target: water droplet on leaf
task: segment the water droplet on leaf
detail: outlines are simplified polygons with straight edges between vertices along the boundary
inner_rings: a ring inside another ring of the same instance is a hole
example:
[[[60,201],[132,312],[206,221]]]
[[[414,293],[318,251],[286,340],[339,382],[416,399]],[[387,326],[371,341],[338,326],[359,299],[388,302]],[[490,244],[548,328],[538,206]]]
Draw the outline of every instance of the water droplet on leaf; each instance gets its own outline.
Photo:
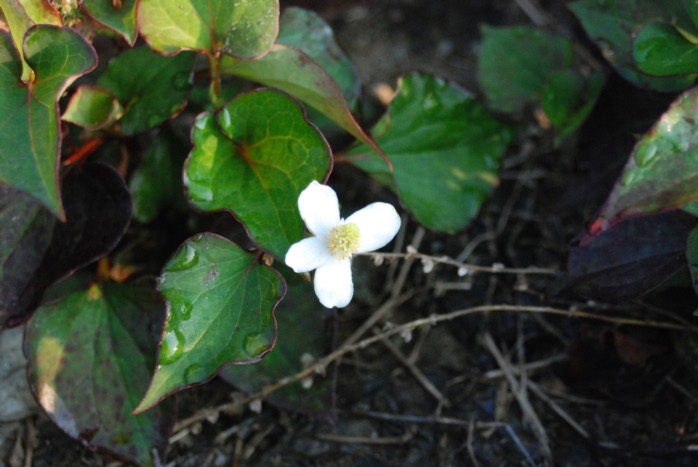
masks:
[[[183,348],[185,343],[184,336],[178,329],[175,329],[170,331],[166,331],[163,337],[160,349],[160,363],[166,365],[174,362],[180,358],[183,352]]]
[[[173,259],[171,263],[167,268],[168,271],[179,271],[190,268],[194,266],[198,263],[198,255],[196,249],[191,246],[192,245],[187,244],[178,253]]]
[[[204,366],[199,364],[193,364],[186,368],[184,375],[184,378],[187,384],[194,384],[200,382],[204,380],[208,377],[208,372]]]
[[[243,348],[246,353],[251,357],[256,357],[260,356],[268,351],[271,347],[268,338],[262,333],[251,333],[246,336],[243,342]]]

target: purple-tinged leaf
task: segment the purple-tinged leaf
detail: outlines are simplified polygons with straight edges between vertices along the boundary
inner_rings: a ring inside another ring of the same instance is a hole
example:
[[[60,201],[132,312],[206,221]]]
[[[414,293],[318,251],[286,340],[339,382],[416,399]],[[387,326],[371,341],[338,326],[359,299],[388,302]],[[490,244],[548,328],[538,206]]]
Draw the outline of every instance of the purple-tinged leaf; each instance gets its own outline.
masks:
[[[191,238],[184,243],[166,265],[159,279],[159,290],[168,302],[166,322],[160,342],[159,359],[149,387],[134,413],[141,413],[176,391],[208,381],[225,365],[256,363],[271,351],[276,341],[276,324],[274,309],[285,293],[285,283],[277,271],[260,263],[259,256],[244,251],[234,243],[213,234],[205,233]]]
[[[63,91],[76,77],[89,71],[96,66],[97,60],[94,50],[79,34],[68,28],[40,25],[31,27],[26,33],[24,43],[24,58],[34,72],[34,78],[26,83],[21,81],[21,63],[9,36],[0,31],[0,149],[12,148],[12,157],[0,157],[0,182],[25,192],[34,197],[47,207],[59,218],[64,219],[64,213],[59,193],[58,180],[58,162],[61,137],[57,101]]]
[[[623,219],[676,208],[698,198],[698,88],[694,88],[681,95],[636,145],[619,179],[614,186],[591,230],[591,235],[595,235]]]
[[[138,0],[119,0],[118,2],[114,0],[81,0],[80,3],[83,10],[94,19],[120,35],[132,46],[134,45],[137,37],[137,31],[136,16]]]
[[[686,265],[686,244],[687,238],[695,222],[675,211],[644,217],[625,220],[606,231],[589,243],[583,246],[572,248],[569,259],[565,287],[573,289],[584,296],[596,300],[613,302],[642,295],[652,290]]]
[[[109,282],[72,293],[40,307],[27,326],[25,337],[25,353],[28,358],[28,378],[35,397],[48,416],[66,433],[90,449],[108,452],[120,458],[141,465],[161,465],[157,461],[163,461],[170,431],[176,415],[176,408],[171,400],[145,414],[131,415],[147,385],[156,350],[157,338],[164,315],[164,305],[158,297],[152,284],[127,285]],[[152,450],[157,451],[158,459],[153,459]]]
[[[3,223],[0,227],[0,255],[8,258],[2,266],[0,286],[0,328],[17,326],[28,319],[47,288],[81,267],[102,257],[114,248],[129,224],[131,213],[131,200],[122,177],[111,167],[103,164],[89,164],[82,167],[76,167],[63,179],[63,196],[65,201],[67,222],[50,224],[45,210],[35,211],[27,201],[20,201],[26,208],[23,212],[11,214],[18,225],[26,225],[22,239],[18,239],[14,225]],[[17,198],[9,191],[2,194],[10,199],[3,203],[12,206]]]

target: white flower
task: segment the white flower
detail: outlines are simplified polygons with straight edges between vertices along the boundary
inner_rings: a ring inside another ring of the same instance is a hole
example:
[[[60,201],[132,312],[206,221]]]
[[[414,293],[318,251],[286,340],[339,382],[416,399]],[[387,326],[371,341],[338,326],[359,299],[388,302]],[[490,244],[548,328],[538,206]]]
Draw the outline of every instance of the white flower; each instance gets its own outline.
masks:
[[[369,205],[345,219],[340,218],[338,199],[333,189],[314,180],[299,196],[298,203],[300,214],[312,236],[304,239],[292,245],[286,255],[285,263],[297,273],[307,272],[315,270],[314,283],[315,292],[322,304],[327,308],[347,306],[353,297],[353,287],[351,271],[351,262],[352,254],[369,252],[381,248],[392,240],[400,228],[401,220],[394,207],[390,204],[378,202]]]

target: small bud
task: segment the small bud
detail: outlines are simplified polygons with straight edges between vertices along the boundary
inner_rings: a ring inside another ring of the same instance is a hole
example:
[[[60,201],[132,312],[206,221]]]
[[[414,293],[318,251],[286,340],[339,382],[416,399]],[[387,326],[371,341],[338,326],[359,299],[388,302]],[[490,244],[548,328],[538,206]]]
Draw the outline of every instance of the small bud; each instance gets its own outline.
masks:
[[[262,409],[262,401],[261,399],[257,399],[255,400],[250,402],[249,404],[249,408],[253,413],[257,413],[257,414],[261,413]]]
[[[457,271],[457,275],[460,277],[463,277],[467,275],[470,271],[470,269],[469,268],[465,266],[460,266]]]

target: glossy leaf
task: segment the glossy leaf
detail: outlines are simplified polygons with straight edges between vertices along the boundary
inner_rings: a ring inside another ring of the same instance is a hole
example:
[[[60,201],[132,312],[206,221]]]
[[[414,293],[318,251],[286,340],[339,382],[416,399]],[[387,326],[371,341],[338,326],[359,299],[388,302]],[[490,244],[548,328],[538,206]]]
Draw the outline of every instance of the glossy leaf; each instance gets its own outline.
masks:
[[[191,238],[183,244],[166,265],[159,280],[159,290],[168,302],[168,315],[160,343],[159,360],[149,388],[136,410],[137,414],[151,407],[170,394],[181,389],[208,381],[225,365],[253,363],[264,357],[274,346],[276,339],[276,323],[273,310],[286,291],[281,277],[275,270],[261,264],[258,256],[246,252],[232,242],[213,234],[205,233]]]
[[[157,342],[157,337],[164,315],[164,308],[151,285],[125,285],[109,282],[70,294],[54,302],[41,306],[27,326],[25,338],[25,352],[28,358],[28,378],[35,397],[49,417],[66,433],[92,450],[106,451],[140,465],[156,465],[150,451],[155,450],[163,461],[170,431],[174,422],[176,411],[172,400],[145,414],[135,415],[131,414],[146,386],[153,363]]]
[[[287,294],[276,310],[279,336],[275,348],[262,361],[254,365],[226,366],[220,373],[221,378],[247,393],[255,393],[285,377],[300,372],[308,365],[324,356],[328,350],[330,338],[325,325],[327,310],[320,305],[315,298],[311,283],[291,273],[284,276],[288,284]],[[279,406],[300,412],[319,412],[327,410],[330,397],[330,380],[322,375],[316,375],[304,383],[300,382],[293,383],[270,394],[265,400]]]
[[[478,79],[487,99],[489,106],[496,111],[510,113],[521,111],[525,106],[538,100],[549,76],[555,71],[568,67],[572,64],[574,57],[570,41],[562,37],[550,34],[541,30],[522,26],[498,28],[483,26],[481,32],[483,39],[478,62]]]
[[[331,165],[331,152],[322,135],[306,120],[302,109],[296,101],[283,93],[266,89],[243,94],[226,104],[218,115],[209,112],[200,115],[194,124],[193,137],[194,148],[185,165],[184,184],[189,198],[194,205],[203,211],[230,210],[246,227],[252,239],[262,248],[282,260],[291,244],[303,238],[304,226],[297,209],[297,200],[300,193],[313,180],[324,180]]]
[[[21,63],[9,37],[0,31],[0,148],[12,148],[13,157],[0,157],[0,182],[30,194],[51,210],[59,219],[64,217],[58,186],[58,159],[61,138],[59,128],[57,101],[64,90],[76,77],[92,69],[96,64],[96,55],[91,46],[79,35],[70,29],[51,26],[33,26],[27,32],[24,43],[24,57],[35,73],[34,79],[26,84],[21,82]]]
[[[580,21],[588,36],[597,43],[605,57],[624,78],[636,85],[662,91],[673,91],[683,89],[691,85],[695,78],[690,76],[668,77],[659,78],[645,75],[637,66],[633,57],[633,40],[647,24],[657,20],[676,21],[677,26],[686,30],[695,30],[682,0],[667,0],[660,2],[649,0],[580,0],[570,4],[571,9]]]
[[[557,131],[556,141],[557,145],[568,136],[582,124],[591,111],[603,87],[605,80],[604,76],[601,72],[593,73],[587,80],[578,73],[570,69],[553,72],[550,76],[542,92],[542,107],[546,115]]]
[[[421,224],[430,229],[441,232],[455,233],[464,227],[478,212],[481,206],[498,183],[497,172],[501,156],[515,135],[514,127],[499,121],[465,91],[450,83],[430,75],[413,73],[400,79],[397,93],[388,111],[373,129],[379,143],[394,164],[394,183],[404,204]],[[362,145],[349,150],[346,159],[384,183],[390,175],[381,161],[367,146]]]
[[[185,206],[181,181],[182,167],[186,153],[183,147],[177,145],[174,135],[168,132],[162,131],[154,139],[151,146],[145,154],[141,163],[134,172],[129,183],[129,187],[133,200],[133,217],[141,222],[151,222],[163,208],[170,208]]]
[[[0,255],[9,255],[2,266],[0,286],[0,328],[16,326],[27,320],[47,288],[81,267],[94,261],[103,256],[114,248],[129,224],[131,211],[131,201],[123,179],[112,167],[101,164],[88,164],[73,168],[63,181],[62,191],[66,210],[67,222],[52,222],[47,211],[34,208],[26,201],[11,194],[2,202],[13,207],[17,202],[23,211],[9,210],[12,224],[0,224]],[[23,226],[21,239],[17,234],[19,226]]]
[[[110,62],[105,72],[98,80],[98,84],[114,93],[124,108],[124,112],[121,121],[122,132],[132,134],[155,127],[181,111],[186,104],[193,83],[193,66],[196,54],[192,52],[183,52],[174,57],[166,57],[153,53],[148,47],[142,46],[122,53]]]
[[[382,151],[370,136],[365,133],[352,114],[340,87],[330,74],[306,53],[292,46],[277,43],[271,49],[268,54],[258,60],[250,61],[237,60],[231,57],[223,57],[221,61],[221,72],[237,76],[283,90],[317,110],[329,118],[360,141],[369,146],[379,154],[383,155]]]
[[[360,95],[360,85],[357,73],[351,60],[337,44],[332,30],[329,24],[314,12],[294,7],[290,7],[284,10],[281,20],[277,42],[293,46],[301,50],[309,56],[331,76],[340,88],[351,109]]]
[[[107,27],[111,29],[120,35],[131,45],[135,43],[137,35],[136,13],[138,0],[120,0],[117,2],[113,0],[81,0],[82,9],[90,16]]]
[[[584,246],[572,248],[569,259],[566,286],[591,299],[614,302],[642,295],[652,290],[686,265],[686,241],[692,226],[675,211],[646,217],[626,220],[619,223]]]
[[[247,60],[258,58],[266,54],[274,42],[278,32],[279,5],[277,0],[141,0],[139,5],[138,20],[140,31],[152,49],[171,56],[183,49],[196,50],[213,56],[220,52]]]
[[[23,64],[22,77],[22,81],[26,81],[30,79],[30,74],[31,70],[24,60],[22,45],[26,31],[35,24],[48,24],[58,26],[62,25],[60,14],[55,9],[47,0],[0,0],[0,7],[9,27],[15,46],[18,51]]]
[[[698,198],[698,89],[693,89],[681,95],[636,145],[619,179],[614,186],[601,211],[599,218],[596,222],[598,229],[603,230],[619,220],[631,216],[635,216],[674,208]]]
[[[105,89],[93,86],[81,86],[76,91],[71,98],[65,111],[62,116],[62,120],[71,122],[90,130],[95,130],[112,124],[121,116],[123,109],[113,94]]]
[[[656,76],[665,76],[694,73],[698,73],[698,46],[690,42],[671,24],[656,22],[647,25],[640,32],[634,42],[633,55],[639,69],[648,74]]]

